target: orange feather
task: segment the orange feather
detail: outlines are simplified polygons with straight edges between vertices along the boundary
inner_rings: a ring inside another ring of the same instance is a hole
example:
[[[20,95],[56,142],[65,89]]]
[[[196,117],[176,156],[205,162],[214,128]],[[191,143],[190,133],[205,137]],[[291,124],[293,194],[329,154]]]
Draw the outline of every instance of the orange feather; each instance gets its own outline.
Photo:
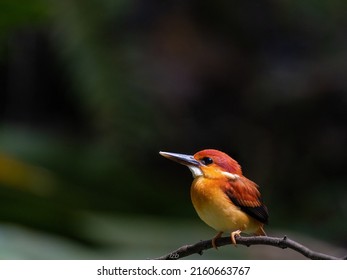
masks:
[[[160,152],[163,156],[189,167],[193,175],[194,180],[191,186],[191,197],[194,208],[201,219],[207,224],[219,232],[212,241],[212,245],[215,247],[215,239],[221,236],[222,232],[231,232],[232,241],[235,245],[235,236],[242,232],[259,235],[266,235],[263,226],[268,223],[268,212],[266,207],[263,203],[261,197],[257,184],[242,175],[241,166],[233,159],[221,151],[210,149],[198,152],[193,156],[172,153]]]

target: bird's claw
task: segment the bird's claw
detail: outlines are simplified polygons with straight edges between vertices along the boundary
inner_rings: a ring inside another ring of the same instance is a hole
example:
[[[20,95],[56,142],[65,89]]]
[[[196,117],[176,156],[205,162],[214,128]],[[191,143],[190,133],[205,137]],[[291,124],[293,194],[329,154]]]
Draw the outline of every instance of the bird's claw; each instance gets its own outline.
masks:
[[[231,233],[231,241],[234,246],[237,247],[236,241],[235,238],[236,236],[240,236],[241,230],[237,230]]]
[[[216,239],[220,238],[222,236],[223,232],[218,232],[216,236],[214,236],[211,242],[212,243],[212,247],[216,249],[217,250],[218,250],[218,246],[217,248],[215,241],[216,243]]]

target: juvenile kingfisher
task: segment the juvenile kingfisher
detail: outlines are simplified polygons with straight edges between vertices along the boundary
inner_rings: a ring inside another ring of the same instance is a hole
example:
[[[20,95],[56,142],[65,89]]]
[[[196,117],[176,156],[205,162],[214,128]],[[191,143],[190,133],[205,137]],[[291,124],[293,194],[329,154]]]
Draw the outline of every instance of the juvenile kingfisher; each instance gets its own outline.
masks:
[[[194,207],[199,217],[208,225],[213,228],[218,232],[212,239],[212,246],[217,249],[216,240],[225,232],[230,233],[231,241],[236,247],[235,236],[239,236],[241,232],[254,235],[265,236],[264,225],[268,223],[268,212],[267,207],[263,204],[258,185],[252,181],[243,176],[241,166],[236,161],[226,154],[220,151],[212,149],[208,149],[197,152],[193,155],[189,155],[165,152],[160,152],[160,155],[186,166],[190,169],[194,178],[191,187],[191,199]]]

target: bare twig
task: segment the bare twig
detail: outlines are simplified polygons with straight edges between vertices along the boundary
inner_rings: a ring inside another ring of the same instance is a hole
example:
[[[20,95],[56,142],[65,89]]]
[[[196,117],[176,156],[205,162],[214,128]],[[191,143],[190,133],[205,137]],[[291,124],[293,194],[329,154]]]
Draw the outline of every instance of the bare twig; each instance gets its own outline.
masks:
[[[331,260],[336,260],[340,258],[313,251],[309,249],[301,244],[290,239],[285,236],[281,238],[265,236],[252,236],[250,237],[236,236],[236,241],[238,245],[243,245],[247,246],[256,245],[267,245],[276,247],[284,249],[289,248],[300,253],[306,257],[310,259]],[[203,251],[212,248],[211,240],[205,240],[192,245],[186,245],[179,248],[178,249],[156,259],[161,260],[166,260],[179,259],[196,253],[201,255]],[[224,237],[216,240],[216,246],[218,247],[227,245],[231,243],[230,237]]]

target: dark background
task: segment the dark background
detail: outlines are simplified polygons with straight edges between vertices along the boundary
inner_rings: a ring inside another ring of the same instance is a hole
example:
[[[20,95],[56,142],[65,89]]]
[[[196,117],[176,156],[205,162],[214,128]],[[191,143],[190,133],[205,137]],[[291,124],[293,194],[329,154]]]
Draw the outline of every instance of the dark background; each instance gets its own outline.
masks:
[[[270,224],[266,229],[269,235],[281,236],[285,234],[313,249],[340,256],[346,253],[347,184],[347,36],[347,1],[207,1],[71,0],[49,1],[3,0],[0,4],[0,258],[44,259],[149,258],[159,256],[184,244],[210,238],[216,233],[197,218],[189,197],[189,188],[192,178],[188,169],[168,161],[158,155],[159,150],[192,154],[203,148],[216,148],[228,153],[241,164],[245,175],[259,184],[270,213]],[[210,252],[193,258],[301,258],[298,254],[264,247],[228,248]]]

